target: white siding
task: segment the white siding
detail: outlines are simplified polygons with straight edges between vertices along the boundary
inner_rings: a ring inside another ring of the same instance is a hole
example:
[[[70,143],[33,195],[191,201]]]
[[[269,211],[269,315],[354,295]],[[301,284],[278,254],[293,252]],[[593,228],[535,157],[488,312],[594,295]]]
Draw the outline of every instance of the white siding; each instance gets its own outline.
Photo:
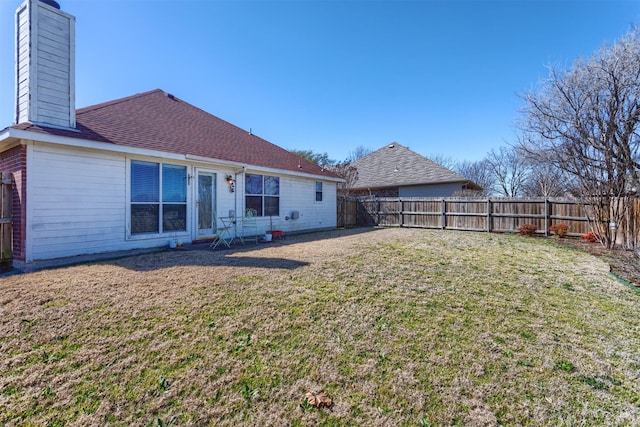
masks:
[[[167,246],[169,238],[176,238],[182,242],[189,242],[197,237],[195,214],[195,205],[197,186],[194,179],[190,180],[187,201],[187,232],[177,233],[128,236],[128,159],[124,154],[114,154],[85,149],[77,149],[33,142],[28,145],[27,210],[27,223],[26,262],[135,249]],[[323,202],[315,202],[315,179],[268,173],[280,177],[280,217],[273,217],[273,225],[289,233],[336,227],[336,183],[323,180]],[[218,216],[226,216],[233,208],[240,217],[244,208],[244,186],[242,173],[208,164],[206,170],[217,174],[217,202]],[[264,233],[270,226],[269,217],[258,219],[258,233]],[[225,179],[229,173],[237,179],[235,192],[231,193]],[[193,176],[202,165],[185,164],[189,175]],[[295,210],[301,215],[295,220],[284,220]],[[136,157],[140,161],[161,162],[156,158]],[[173,165],[182,162],[168,161]]]
[[[280,215],[276,217],[259,217],[257,221],[258,233],[263,234],[271,227],[285,231],[285,234],[320,229],[335,228],[337,224],[336,213],[336,182],[323,181],[323,202],[315,202],[315,180],[303,177],[295,177],[272,172],[254,171],[248,170],[246,174],[253,174],[275,176],[279,177],[280,185]],[[234,171],[218,168],[212,168],[218,175],[217,190],[217,198],[218,216],[227,216],[230,210],[235,210],[237,216],[242,216],[245,208],[244,175],[240,173],[234,175]],[[225,177],[230,174],[236,179],[235,192],[230,194]],[[286,219],[294,210],[299,212],[300,216],[297,220]]]
[[[28,110],[29,76],[29,52],[30,40],[29,23],[28,19],[29,15],[29,11],[26,4],[17,11],[16,18],[16,26],[17,30],[16,41],[16,63],[17,71],[16,76],[17,80],[16,89],[16,113],[15,122],[19,123],[28,121]]]
[[[336,228],[336,184],[328,181],[323,181],[323,202],[315,202],[315,186],[316,180],[300,177],[280,176],[280,217],[273,218],[274,228],[278,227],[287,233],[292,233],[317,229]],[[296,220],[286,220],[285,217],[290,216],[292,211],[298,211],[300,215]],[[263,230],[268,229],[269,225],[268,217],[263,223]]]
[[[47,146],[36,145],[33,149],[28,176],[28,236],[32,252],[27,256],[32,260],[56,258],[126,249],[130,247],[125,241],[125,223],[126,203],[125,196],[126,162],[123,156],[99,154],[88,151],[73,151]]]
[[[64,127],[75,127],[75,59],[74,55],[75,17],[37,1],[25,3],[17,12],[17,44],[16,55],[17,73],[16,96],[16,122],[30,121]]]

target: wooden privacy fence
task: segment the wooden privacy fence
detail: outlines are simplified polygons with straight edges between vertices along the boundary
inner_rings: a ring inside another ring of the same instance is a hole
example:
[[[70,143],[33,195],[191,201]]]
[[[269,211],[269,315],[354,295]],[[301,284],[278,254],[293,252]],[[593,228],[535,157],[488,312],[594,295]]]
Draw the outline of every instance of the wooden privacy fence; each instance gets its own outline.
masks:
[[[13,254],[12,247],[12,173],[2,172],[0,175],[0,271],[6,271],[11,269],[12,259]]]
[[[358,207],[358,199],[350,197],[340,197],[340,195],[337,199],[337,225],[339,228],[344,227],[363,225],[365,224],[359,224],[357,215]]]
[[[432,228],[495,232],[518,232],[521,225],[535,223],[538,233],[547,235],[552,225],[563,223],[568,225],[568,235],[580,236],[591,230],[585,206],[576,200],[557,198],[360,198],[338,197],[338,226],[369,226],[373,225],[390,226]],[[637,242],[637,233],[640,214],[640,203],[636,199],[634,203],[633,216],[624,226],[634,235],[633,241]]]

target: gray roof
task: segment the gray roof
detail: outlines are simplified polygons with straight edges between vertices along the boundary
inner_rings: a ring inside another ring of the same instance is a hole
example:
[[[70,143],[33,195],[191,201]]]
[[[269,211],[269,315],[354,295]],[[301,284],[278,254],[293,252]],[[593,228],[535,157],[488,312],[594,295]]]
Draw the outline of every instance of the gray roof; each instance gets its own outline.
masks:
[[[351,164],[357,168],[358,173],[357,180],[352,187],[356,189],[393,187],[416,185],[455,183],[470,183],[469,180],[396,142],[393,142],[368,155],[361,158]]]

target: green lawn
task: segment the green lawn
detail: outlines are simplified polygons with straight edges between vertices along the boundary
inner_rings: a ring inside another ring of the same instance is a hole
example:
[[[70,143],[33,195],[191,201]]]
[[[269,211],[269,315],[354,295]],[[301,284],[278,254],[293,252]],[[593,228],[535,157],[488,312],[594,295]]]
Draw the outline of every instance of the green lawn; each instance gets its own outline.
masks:
[[[0,278],[0,425],[92,425],[331,426],[640,425],[640,293],[616,281],[600,259],[553,243],[553,239],[433,230],[386,229],[345,231],[289,237],[285,242],[233,251],[168,252]],[[331,408],[316,408],[304,403],[305,392],[322,390],[334,401]]]

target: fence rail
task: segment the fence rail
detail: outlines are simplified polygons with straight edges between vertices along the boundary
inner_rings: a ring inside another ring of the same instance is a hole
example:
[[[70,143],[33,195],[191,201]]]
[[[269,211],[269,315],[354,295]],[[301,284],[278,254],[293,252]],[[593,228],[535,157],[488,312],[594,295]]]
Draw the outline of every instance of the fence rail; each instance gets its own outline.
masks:
[[[548,235],[552,225],[563,223],[568,225],[568,235],[581,236],[591,230],[588,212],[588,207],[576,200],[556,198],[360,198],[338,197],[338,226],[369,226],[373,225],[388,226],[431,228],[495,232],[517,232],[523,224],[535,224],[538,233]],[[640,201],[634,200],[633,217],[621,225],[620,233],[632,233],[632,242],[638,242],[638,234],[640,218]]]

